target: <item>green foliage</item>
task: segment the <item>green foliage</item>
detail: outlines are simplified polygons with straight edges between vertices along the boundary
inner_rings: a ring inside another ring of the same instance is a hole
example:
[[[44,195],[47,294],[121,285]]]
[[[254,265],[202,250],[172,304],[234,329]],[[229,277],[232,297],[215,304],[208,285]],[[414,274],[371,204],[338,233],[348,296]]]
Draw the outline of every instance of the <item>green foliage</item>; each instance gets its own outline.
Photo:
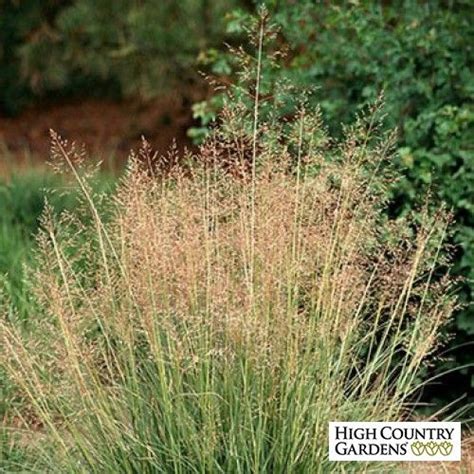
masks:
[[[288,51],[281,68],[268,67],[269,57],[264,68],[269,89],[262,93],[263,99],[272,100],[273,85],[288,82],[310,91],[310,102],[319,105],[326,122],[336,135],[341,132],[341,122],[347,122],[365,105],[374,101],[383,89],[385,96],[387,127],[398,127],[398,151],[397,164],[405,175],[396,188],[392,213],[402,214],[414,208],[429,190],[437,202],[444,201],[454,212],[456,224],[455,245],[456,274],[466,279],[460,286],[461,298],[466,305],[457,315],[455,334],[449,353],[457,361],[439,365],[441,370],[458,367],[446,380],[450,386],[444,396],[454,397],[470,391],[474,386],[474,377],[470,380],[472,369],[458,369],[461,365],[473,363],[472,341],[474,333],[474,308],[470,305],[474,295],[474,170],[473,139],[474,111],[473,107],[474,89],[473,65],[474,11],[470,1],[396,2],[363,1],[326,3],[303,0],[298,2],[276,1],[267,2],[272,20],[280,29],[275,47]],[[240,83],[241,77],[234,73],[234,53],[217,55],[213,52],[209,57],[202,55],[203,62],[218,79]],[[234,35],[234,42],[245,42],[251,15],[241,10],[236,10],[227,17],[227,33]],[[207,103],[195,105],[194,114],[206,126],[222,105],[222,95],[218,94]],[[202,127],[189,133],[195,139],[202,137],[205,131]],[[287,116],[292,110],[282,106],[280,116]]]
[[[11,311],[15,310],[21,318],[31,310],[30,306],[28,286],[24,274],[24,266],[32,263],[33,253],[35,245],[35,235],[39,229],[40,217],[44,209],[46,199],[51,207],[57,212],[74,209],[77,205],[77,198],[67,182],[50,173],[38,172],[14,175],[9,179],[0,179],[0,282],[2,290],[0,297],[7,298],[10,302]],[[105,190],[111,186],[110,180],[103,175],[96,186]]]
[[[26,104],[31,97],[31,90],[22,76],[21,61],[19,57],[19,47],[28,41],[35,41],[35,39],[49,19],[55,15],[59,2],[50,0],[43,1],[33,0],[18,2],[10,0],[1,2],[0,9],[0,110],[9,113],[16,113]]]
[[[25,464],[25,457],[23,452],[17,446],[8,431],[0,427],[0,472],[5,473],[21,472]]]
[[[16,175],[8,180],[3,180],[0,184],[0,273],[2,277],[2,285],[5,296],[11,299],[12,305],[21,312],[25,311],[28,306],[28,295],[24,283],[23,266],[31,261],[34,235],[38,228],[38,220],[43,209],[45,196],[45,188],[53,185],[54,181],[51,176],[33,172],[26,175]],[[59,211],[66,206],[65,199],[58,198],[53,201],[55,208]]]
[[[32,0],[20,1],[7,0],[0,8],[0,109],[10,113],[16,112],[32,98],[39,95],[81,93],[107,95],[129,95],[149,97],[178,82],[182,86],[196,77],[192,66],[200,50],[223,42],[222,19],[227,11],[237,5],[237,0],[183,0],[179,2],[169,0],[136,2],[132,0],[113,1],[109,0],[46,1]]]

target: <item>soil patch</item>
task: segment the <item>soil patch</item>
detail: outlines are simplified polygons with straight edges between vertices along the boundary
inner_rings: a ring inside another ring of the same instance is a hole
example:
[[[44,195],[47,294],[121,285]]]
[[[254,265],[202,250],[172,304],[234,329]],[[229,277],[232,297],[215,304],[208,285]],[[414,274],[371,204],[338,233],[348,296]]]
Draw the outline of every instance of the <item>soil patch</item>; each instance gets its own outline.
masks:
[[[0,117],[0,158],[0,168],[3,161],[3,168],[10,167],[38,165],[47,160],[49,153],[49,130],[53,129],[65,138],[85,144],[91,156],[95,156],[107,162],[106,166],[121,166],[131,149],[139,146],[141,136],[145,136],[159,153],[165,153],[175,140],[179,149],[193,146],[185,133],[193,123],[191,112],[191,100],[183,98],[181,94],[170,94],[145,104],[134,101],[115,102],[110,100],[94,99],[76,100],[71,102],[38,106],[26,110],[19,116],[12,118]]]

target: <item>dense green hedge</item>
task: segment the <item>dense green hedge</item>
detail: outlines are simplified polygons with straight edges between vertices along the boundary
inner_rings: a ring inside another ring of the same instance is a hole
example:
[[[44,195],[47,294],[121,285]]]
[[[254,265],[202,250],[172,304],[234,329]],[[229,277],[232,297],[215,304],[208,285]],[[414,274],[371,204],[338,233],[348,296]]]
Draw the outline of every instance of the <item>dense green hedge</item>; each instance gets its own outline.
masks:
[[[384,90],[387,127],[398,127],[398,164],[405,178],[397,185],[393,213],[404,213],[420,204],[427,191],[433,193],[435,206],[443,200],[455,212],[455,272],[466,279],[460,286],[460,295],[465,307],[457,313],[455,322],[449,330],[454,336],[445,355],[452,359],[436,364],[438,373],[455,368],[454,372],[444,377],[428,396],[431,400],[440,398],[445,402],[463,394],[474,393],[474,371],[462,365],[474,363],[474,263],[474,147],[473,135],[474,115],[473,101],[474,95],[473,59],[474,35],[474,10],[470,1],[378,1],[324,2],[283,0],[266,2],[272,20],[280,28],[274,47],[289,50],[280,68],[271,68],[267,62],[263,95],[268,97],[285,82],[312,90],[311,103],[320,105],[326,122],[335,134],[341,131],[341,123],[351,121],[356,113],[365,105],[375,101],[380,92]],[[222,102],[222,96],[217,95],[209,101],[195,105],[194,113],[204,126],[191,129],[192,138],[199,139]],[[208,68],[217,76],[233,76],[235,81],[235,55],[211,51],[208,57]],[[236,9],[228,18],[228,32],[235,35],[235,43],[246,41],[245,27],[251,22],[250,15]],[[292,101],[282,99],[282,115],[289,113],[285,105]]]

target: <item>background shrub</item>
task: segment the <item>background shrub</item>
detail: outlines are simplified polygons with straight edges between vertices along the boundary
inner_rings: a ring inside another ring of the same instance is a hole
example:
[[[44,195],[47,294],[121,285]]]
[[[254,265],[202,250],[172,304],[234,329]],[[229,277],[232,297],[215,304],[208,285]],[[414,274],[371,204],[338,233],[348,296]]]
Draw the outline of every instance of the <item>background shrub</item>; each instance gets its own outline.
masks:
[[[223,40],[223,19],[227,11],[239,4],[234,0],[185,0],[177,2],[173,0],[150,1],[116,0],[27,0],[23,1],[5,0],[0,7],[0,111],[14,114],[35,98],[74,95],[121,97],[127,95],[150,98],[177,84],[182,91],[196,78],[196,70],[192,67],[200,50],[221,44]]]

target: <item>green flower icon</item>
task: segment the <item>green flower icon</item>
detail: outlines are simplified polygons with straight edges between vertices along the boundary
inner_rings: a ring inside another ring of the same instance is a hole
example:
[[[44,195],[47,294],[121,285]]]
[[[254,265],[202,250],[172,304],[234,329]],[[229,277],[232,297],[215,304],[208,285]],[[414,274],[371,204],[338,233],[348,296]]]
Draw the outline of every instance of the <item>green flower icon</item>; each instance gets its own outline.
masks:
[[[446,456],[450,455],[453,449],[453,445],[451,442],[445,441],[440,443],[439,444],[439,451],[442,455]]]
[[[435,456],[438,452],[439,448],[438,443],[437,443],[433,441],[429,441],[428,443],[425,443],[425,447],[426,451],[429,456]]]
[[[415,441],[415,442],[411,444],[411,449],[414,455],[419,456],[423,454],[425,450],[425,445],[419,441]]]

